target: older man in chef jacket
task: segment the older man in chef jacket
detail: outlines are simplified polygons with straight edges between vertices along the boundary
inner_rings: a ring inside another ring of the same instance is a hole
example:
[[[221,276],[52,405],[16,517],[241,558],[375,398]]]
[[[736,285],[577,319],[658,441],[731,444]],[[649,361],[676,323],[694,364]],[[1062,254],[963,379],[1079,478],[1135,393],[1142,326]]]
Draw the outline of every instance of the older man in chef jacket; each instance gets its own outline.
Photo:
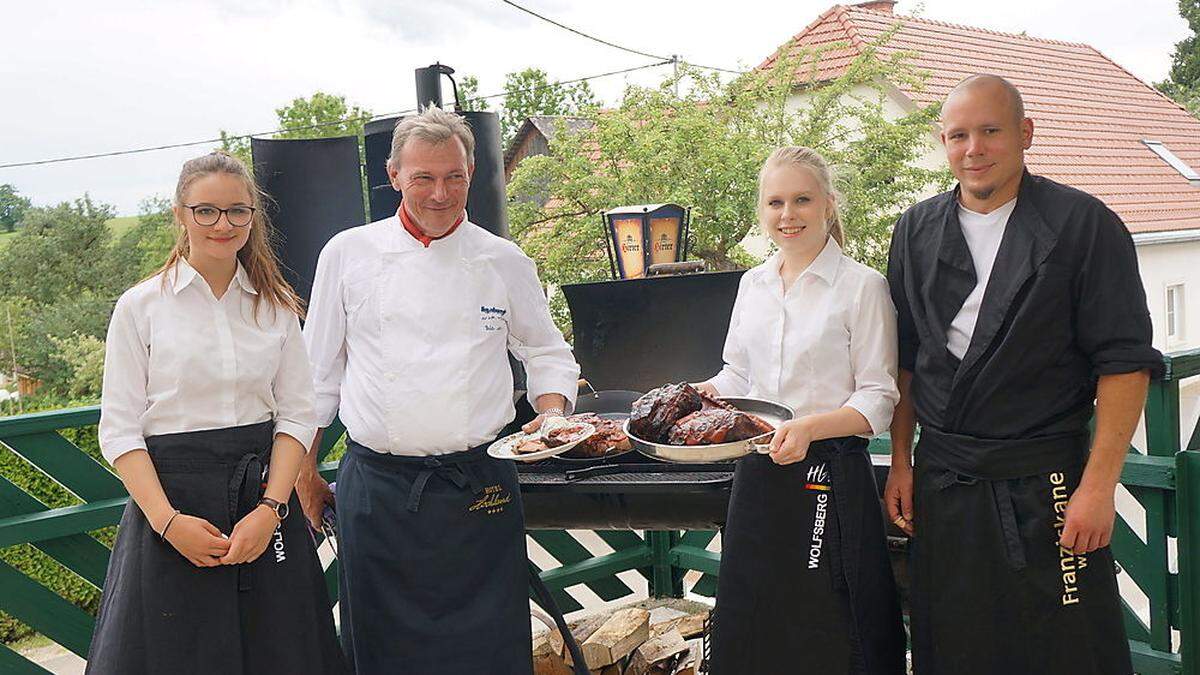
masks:
[[[511,352],[527,370],[529,399],[541,419],[570,412],[580,370],[552,319],[533,263],[517,246],[468,221],[465,207],[473,169],[474,137],[463,119],[451,113],[431,108],[396,125],[387,169],[393,187],[404,195],[395,216],[341,232],[329,241],[320,255],[304,334],[314,371],[318,414],[325,427],[339,414],[348,431],[347,453],[338,472],[338,510],[341,634],[346,653],[356,673],[528,674],[531,664],[523,517],[514,464],[486,456],[485,448],[514,417],[513,382],[507,354]],[[333,495],[316,471],[314,451],[296,486],[307,517],[316,524]]]

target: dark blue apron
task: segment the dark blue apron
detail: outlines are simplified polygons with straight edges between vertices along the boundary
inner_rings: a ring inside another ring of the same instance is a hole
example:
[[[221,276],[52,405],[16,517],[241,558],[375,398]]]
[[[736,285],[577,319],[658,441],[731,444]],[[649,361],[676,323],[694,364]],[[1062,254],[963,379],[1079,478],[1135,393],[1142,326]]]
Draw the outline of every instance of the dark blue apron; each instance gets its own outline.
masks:
[[[378,453],[350,440],[339,470],[337,521],[339,538],[341,635],[345,651],[358,675],[480,675],[527,675],[532,672],[531,635],[524,522],[515,465],[488,457],[483,447],[434,457],[412,457]]]
[[[331,607],[319,562],[297,498],[289,499],[291,514],[284,520],[266,551],[254,562],[238,566],[196,567],[158,537],[132,499],[124,512],[110,562],[87,666],[88,675],[185,675],[283,673],[320,675],[346,673],[334,632]],[[274,434],[272,422],[238,427],[147,437],[147,448],[167,498],[181,513],[204,518],[226,534],[259,501]]]
[[[875,480],[864,438],[842,438],[813,443],[803,462],[779,467],[767,455],[749,455],[737,463],[726,526],[722,534],[722,553],[716,606],[710,630],[712,675],[793,675],[797,673],[899,675],[905,673],[905,638],[894,580],[887,553],[883,520]]]

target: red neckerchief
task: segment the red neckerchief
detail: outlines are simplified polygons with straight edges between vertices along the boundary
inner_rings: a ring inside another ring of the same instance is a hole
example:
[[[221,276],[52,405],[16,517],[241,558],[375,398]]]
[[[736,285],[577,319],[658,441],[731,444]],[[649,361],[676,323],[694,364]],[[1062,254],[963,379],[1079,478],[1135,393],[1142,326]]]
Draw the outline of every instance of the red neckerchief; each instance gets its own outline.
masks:
[[[458,219],[446,233],[437,237],[431,237],[425,234],[413,221],[402,201],[397,214],[405,230],[426,248],[429,247],[432,241],[442,239],[452,234],[465,219],[465,213],[460,215]]]

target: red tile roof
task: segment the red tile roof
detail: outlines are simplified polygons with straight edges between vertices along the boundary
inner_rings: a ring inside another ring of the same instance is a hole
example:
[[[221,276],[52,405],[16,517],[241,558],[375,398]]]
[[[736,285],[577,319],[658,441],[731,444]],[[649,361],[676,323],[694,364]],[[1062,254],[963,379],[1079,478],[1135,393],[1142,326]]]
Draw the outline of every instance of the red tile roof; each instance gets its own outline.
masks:
[[[1200,228],[1200,187],[1195,187],[1140,141],[1159,140],[1194,169],[1200,170],[1200,121],[1180,106],[1090,46],[1005,33],[888,13],[858,6],[837,5],[828,10],[758,67],[771,68],[778,55],[843,43],[823,54],[815,74],[817,80],[836,78],[863,48],[900,22],[899,31],[879,50],[884,55],[903,50],[912,54],[911,63],[930,75],[920,91],[901,85],[900,91],[921,106],[942,100],[956,82],[972,74],[993,73],[1006,77],[1023,92],[1028,115],[1035,121],[1034,142],[1025,159],[1031,171],[1094,194],[1119,214],[1133,233]],[[797,72],[798,81],[808,82],[810,74],[803,65]]]

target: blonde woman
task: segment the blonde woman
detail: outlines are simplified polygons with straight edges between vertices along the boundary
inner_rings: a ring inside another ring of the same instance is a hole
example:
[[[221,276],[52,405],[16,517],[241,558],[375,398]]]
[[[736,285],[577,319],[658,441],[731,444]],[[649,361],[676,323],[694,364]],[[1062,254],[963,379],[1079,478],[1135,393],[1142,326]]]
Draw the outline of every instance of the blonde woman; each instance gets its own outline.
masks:
[[[111,559],[86,671],[91,674],[210,673],[341,673],[344,667],[334,636],[329,600],[311,538],[292,490],[305,452],[315,433],[311,376],[299,326],[301,302],[282,277],[269,243],[269,228],[258,189],[245,166],[230,155],[216,152],[185,162],[177,184],[173,210],[181,235],[160,272],[123,293],[116,305],[107,337],[99,435],[102,452],[117,470],[132,498],[123,516]]]
[[[751,455],[738,462],[726,525],[711,646],[712,675],[818,673],[904,673],[904,636],[893,577],[888,560],[880,505],[866,439],[887,429],[896,403],[896,319],[884,277],[842,253],[842,233],[831,172],[821,155],[807,148],[783,147],[772,153],[760,171],[758,212],[762,228],[779,249],[767,262],[746,272],[741,281],[724,350],[725,368],[699,387],[712,394],[759,397],[786,403],[796,411],[796,418],[777,429],[769,455]]]

